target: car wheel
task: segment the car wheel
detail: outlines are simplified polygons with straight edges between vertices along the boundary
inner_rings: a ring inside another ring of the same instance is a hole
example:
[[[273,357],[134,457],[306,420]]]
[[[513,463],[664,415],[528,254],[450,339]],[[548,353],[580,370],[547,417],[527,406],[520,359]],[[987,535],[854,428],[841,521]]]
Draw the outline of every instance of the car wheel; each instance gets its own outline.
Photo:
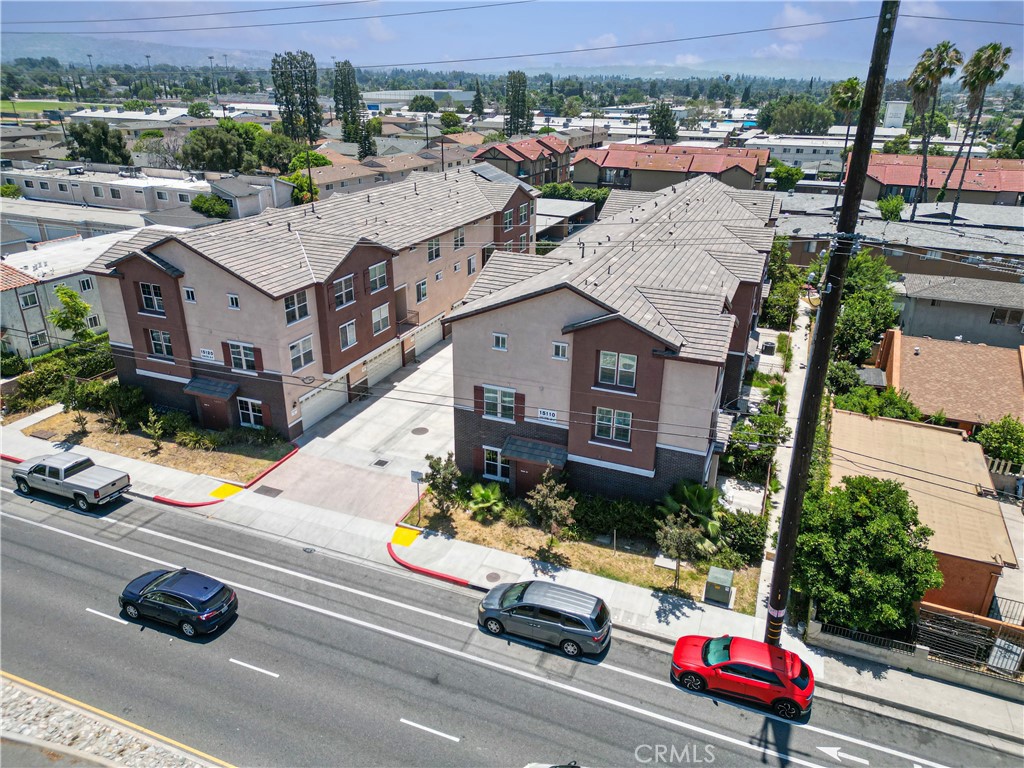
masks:
[[[195,636],[197,632],[195,625],[187,621],[183,621],[180,625],[181,632],[186,636],[191,638]]]
[[[17,487],[19,491],[23,494],[27,495],[31,494],[31,488],[26,480],[19,478],[17,481]]]
[[[800,708],[792,701],[787,699],[783,699],[775,702],[772,707],[774,713],[778,716],[784,719],[791,720],[797,718],[800,714]]]
[[[682,676],[681,681],[682,685],[689,690],[697,692],[704,691],[707,687],[706,681],[699,675],[692,672],[688,672]]]
[[[560,647],[562,651],[566,656],[573,657],[579,656],[582,652],[580,645],[575,640],[565,640],[561,643]]]
[[[85,496],[79,495],[75,497],[74,502],[77,509],[83,512],[87,512],[90,511],[91,506],[88,500]]]
[[[484,626],[487,631],[494,635],[500,635],[504,632],[504,628],[501,622],[494,618],[489,618],[484,621]]]
[[[124,611],[127,616],[132,619],[138,619],[140,615],[140,611],[136,605],[132,603],[125,603],[124,607]]]

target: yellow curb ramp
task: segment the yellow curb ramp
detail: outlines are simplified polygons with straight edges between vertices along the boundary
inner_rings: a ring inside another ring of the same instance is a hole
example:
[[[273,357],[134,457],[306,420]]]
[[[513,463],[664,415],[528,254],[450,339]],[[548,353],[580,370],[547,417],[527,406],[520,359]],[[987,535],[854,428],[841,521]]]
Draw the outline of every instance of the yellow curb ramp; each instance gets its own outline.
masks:
[[[398,545],[407,547],[411,545],[419,535],[421,531],[400,527],[396,527],[392,537],[392,543]]]

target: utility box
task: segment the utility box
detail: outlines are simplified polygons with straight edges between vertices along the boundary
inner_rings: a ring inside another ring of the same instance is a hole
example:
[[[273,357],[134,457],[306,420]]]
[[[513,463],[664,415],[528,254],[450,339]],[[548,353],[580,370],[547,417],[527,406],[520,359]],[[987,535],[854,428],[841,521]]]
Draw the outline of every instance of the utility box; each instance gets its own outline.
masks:
[[[709,570],[704,595],[704,601],[720,604],[731,608],[734,595],[733,587],[734,575],[733,571],[711,566]]]
[[[773,356],[776,352],[776,342],[772,341],[767,341],[762,344],[761,350],[764,355]]]

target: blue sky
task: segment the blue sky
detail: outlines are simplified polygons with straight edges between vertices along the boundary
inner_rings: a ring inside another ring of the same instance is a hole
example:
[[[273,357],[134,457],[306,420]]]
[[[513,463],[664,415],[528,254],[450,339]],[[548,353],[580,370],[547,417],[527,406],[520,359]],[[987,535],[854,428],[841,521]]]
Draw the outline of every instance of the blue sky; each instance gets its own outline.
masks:
[[[3,2],[0,10],[5,46],[13,41],[7,32],[78,30],[97,37],[114,30],[136,30],[131,34],[113,36],[109,47],[97,46],[95,62],[117,63],[116,40],[133,40],[196,47],[215,53],[249,50],[277,51],[305,49],[314,54],[321,66],[330,66],[331,56],[362,66],[445,61],[451,64],[427,64],[427,68],[485,71],[546,68],[567,72],[586,66],[616,67],[634,65],[656,68],[682,66],[702,70],[795,76],[865,74],[879,2],[728,2],[548,0],[482,7],[486,0],[459,2],[404,2],[375,0],[327,6],[213,16],[195,15],[305,4],[276,0],[265,2],[51,2],[36,0],[32,2]],[[1020,81],[1024,28],[953,20],[964,19],[1024,23],[1024,2],[903,2],[890,67],[892,75],[904,75],[924,48],[950,38],[967,55],[983,43],[998,41],[1016,48],[1009,80]],[[851,18],[869,16],[868,20],[712,39],[594,51],[594,47],[630,45],[668,39]],[[18,24],[14,21],[39,20],[106,20],[100,23]],[[535,54],[524,58],[454,63],[458,59],[521,54]],[[128,17],[174,15],[182,18],[139,21],[109,21]],[[392,17],[386,15],[442,9],[459,8],[456,12]],[[941,17],[948,20],[915,18],[911,15]],[[315,22],[280,26],[284,22]],[[276,25],[246,28],[250,24]],[[560,50],[568,53],[539,55]]]

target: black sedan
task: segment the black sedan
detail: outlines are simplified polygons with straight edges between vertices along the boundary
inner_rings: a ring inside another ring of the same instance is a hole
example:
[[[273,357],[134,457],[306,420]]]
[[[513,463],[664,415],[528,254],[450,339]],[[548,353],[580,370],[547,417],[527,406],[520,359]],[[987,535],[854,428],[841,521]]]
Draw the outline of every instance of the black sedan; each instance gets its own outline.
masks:
[[[236,614],[238,601],[235,593],[231,588],[208,576],[182,568],[174,571],[164,570],[151,571],[128,583],[119,599],[120,606],[129,618],[136,619],[142,616],[176,626],[188,637],[213,631]]]

